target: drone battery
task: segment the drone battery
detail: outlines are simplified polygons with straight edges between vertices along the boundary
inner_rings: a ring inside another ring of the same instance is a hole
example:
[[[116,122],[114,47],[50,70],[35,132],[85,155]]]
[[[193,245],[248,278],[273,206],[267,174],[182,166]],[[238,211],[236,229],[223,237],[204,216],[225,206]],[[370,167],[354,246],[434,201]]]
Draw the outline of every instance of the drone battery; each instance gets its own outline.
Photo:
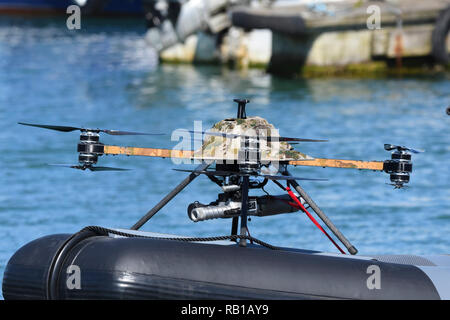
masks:
[[[290,213],[298,211],[299,209],[290,205],[289,203],[291,199],[289,195],[280,195],[278,196],[263,196],[257,197],[257,201],[258,209],[256,215],[259,216],[267,216],[281,214],[286,213]],[[304,203],[304,199],[300,199],[303,200],[302,204]]]

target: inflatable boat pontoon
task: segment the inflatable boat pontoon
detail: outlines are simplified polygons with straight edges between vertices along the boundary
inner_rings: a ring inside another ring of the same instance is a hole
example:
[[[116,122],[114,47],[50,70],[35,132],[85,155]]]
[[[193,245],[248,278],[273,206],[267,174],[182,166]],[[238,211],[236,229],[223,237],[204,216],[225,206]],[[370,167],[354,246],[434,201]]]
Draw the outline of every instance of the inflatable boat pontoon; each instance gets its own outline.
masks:
[[[43,237],[24,246],[11,258],[5,271],[3,283],[3,295],[5,299],[450,299],[450,256],[416,256],[408,255],[364,256],[352,256],[286,248],[267,247],[255,244],[242,247],[231,241],[187,242],[186,238],[136,231],[89,227],[74,235],[60,234]]]

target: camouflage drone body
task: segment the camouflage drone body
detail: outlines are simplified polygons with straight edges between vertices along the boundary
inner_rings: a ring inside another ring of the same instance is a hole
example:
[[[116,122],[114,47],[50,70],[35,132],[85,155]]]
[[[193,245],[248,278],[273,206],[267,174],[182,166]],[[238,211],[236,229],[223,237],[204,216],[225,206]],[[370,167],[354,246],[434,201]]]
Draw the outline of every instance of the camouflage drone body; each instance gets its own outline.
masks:
[[[273,162],[280,161],[303,160],[312,160],[313,158],[307,155],[297,151],[287,142],[279,142],[275,137],[279,137],[278,130],[266,120],[260,117],[255,116],[244,119],[236,119],[232,118],[223,120],[215,124],[208,132],[234,134],[251,137],[260,136],[271,137],[270,141],[263,139],[259,139],[259,149],[261,153],[261,161]],[[194,152],[194,159],[229,160],[238,160],[239,151],[241,144],[242,137],[231,138],[211,135],[206,134],[204,142],[201,148]]]

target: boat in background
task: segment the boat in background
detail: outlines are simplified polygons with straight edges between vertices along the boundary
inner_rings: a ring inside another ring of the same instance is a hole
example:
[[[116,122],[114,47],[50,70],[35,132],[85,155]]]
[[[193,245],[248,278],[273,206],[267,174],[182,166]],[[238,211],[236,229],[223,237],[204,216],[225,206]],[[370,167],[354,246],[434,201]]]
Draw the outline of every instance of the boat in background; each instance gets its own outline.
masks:
[[[110,15],[119,16],[123,15],[128,16],[139,15],[143,15],[142,0],[14,0],[0,0],[0,13],[15,14],[28,14],[32,15],[41,14],[66,14],[67,7],[71,5],[79,5],[83,13],[91,15]]]

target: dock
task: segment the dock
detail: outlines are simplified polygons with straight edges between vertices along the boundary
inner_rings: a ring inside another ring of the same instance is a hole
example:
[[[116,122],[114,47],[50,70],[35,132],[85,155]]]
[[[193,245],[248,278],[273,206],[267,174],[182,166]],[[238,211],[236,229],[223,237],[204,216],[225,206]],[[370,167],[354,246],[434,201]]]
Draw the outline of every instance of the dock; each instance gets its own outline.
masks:
[[[392,71],[421,72],[425,69],[429,70],[444,69],[449,67],[450,38],[448,34],[448,27],[450,23],[450,0],[437,0],[419,1],[415,0],[379,1],[347,0],[343,1],[323,2],[321,6],[307,4],[289,4],[277,5],[276,0],[272,6],[243,6],[235,5],[226,7],[226,16],[222,13],[218,15],[211,14],[208,23],[214,27],[215,21],[220,21],[218,28],[199,29],[183,37],[177,36],[183,41],[160,50],[160,58],[161,62],[180,63],[198,63],[225,64],[240,68],[263,68],[273,73],[291,73],[303,75],[349,73],[384,73]],[[173,30],[179,31],[182,21],[178,20]]]

